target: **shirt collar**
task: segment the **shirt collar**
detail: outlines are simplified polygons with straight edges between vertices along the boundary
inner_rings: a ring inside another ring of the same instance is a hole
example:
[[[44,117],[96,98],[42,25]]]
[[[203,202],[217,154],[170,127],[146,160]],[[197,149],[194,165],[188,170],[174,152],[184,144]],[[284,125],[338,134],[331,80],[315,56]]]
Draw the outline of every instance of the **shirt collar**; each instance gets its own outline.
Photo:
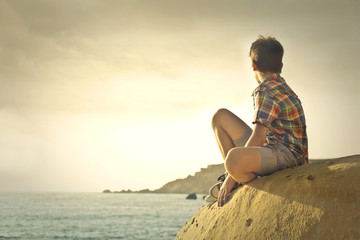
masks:
[[[274,73],[270,75],[263,79],[263,81],[256,87],[254,91],[253,91],[251,96],[255,96],[254,95],[258,90],[259,92],[259,90],[263,84],[271,80],[275,80],[280,77],[280,74],[278,73]]]

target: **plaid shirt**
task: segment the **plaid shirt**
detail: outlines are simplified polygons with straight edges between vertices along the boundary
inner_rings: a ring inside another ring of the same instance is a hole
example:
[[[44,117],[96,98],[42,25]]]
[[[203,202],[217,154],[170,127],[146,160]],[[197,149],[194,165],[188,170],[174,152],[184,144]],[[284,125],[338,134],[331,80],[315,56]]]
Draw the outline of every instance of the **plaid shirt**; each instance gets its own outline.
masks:
[[[286,83],[284,79],[278,74],[272,74],[263,80],[255,90],[252,95],[254,99],[255,116],[254,117],[253,123],[260,123],[267,127],[266,145],[270,147],[276,143],[279,142],[286,146],[293,154],[297,160],[299,166],[308,162],[308,148],[305,118],[301,103],[298,97]]]

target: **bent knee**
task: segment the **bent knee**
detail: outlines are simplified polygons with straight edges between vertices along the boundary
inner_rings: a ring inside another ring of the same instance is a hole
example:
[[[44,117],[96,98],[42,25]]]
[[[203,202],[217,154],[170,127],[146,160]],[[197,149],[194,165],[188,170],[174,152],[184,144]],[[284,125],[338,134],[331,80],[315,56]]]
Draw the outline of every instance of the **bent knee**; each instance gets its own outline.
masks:
[[[222,119],[224,119],[224,117],[230,113],[231,113],[228,109],[224,108],[219,108],[221,109],[217,110],[212,119],[212,127],[213,129],[217,127],[222,124],[221,123]]]
[[[225,168],[230,174],[235,171],[237,171],[236,172],[242,169],[244,169],[244,165],[246,164],[244,153],[243,155],[242,152],[239,148],[232,148],[234,149],[230,149],[225,160]]]
[[[256,149],[254,148],[234,148],[229,151],[227,156],[225,160],[225,168],[231,175],[236,176],[239,174],[243,173],[256,172],[261,167],[262,161],[262,156],[260,152]]]

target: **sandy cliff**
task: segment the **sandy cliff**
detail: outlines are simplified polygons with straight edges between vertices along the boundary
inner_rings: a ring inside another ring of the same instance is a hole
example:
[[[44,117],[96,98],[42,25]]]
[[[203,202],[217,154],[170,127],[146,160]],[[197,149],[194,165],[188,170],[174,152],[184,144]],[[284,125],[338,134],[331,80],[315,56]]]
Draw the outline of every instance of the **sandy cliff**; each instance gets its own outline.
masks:
[[[206,168],[202,168],[199,172],[196,172],[193,176],[189,175],[187,178],[174,180],[166,184],[159,189],[158,189],[153,192],[164,193],[190,193],[207,194],[210,187],[217,182],[217,178],[224,173],[224,164],[216,164],[214,165],[210,165]]]
[[[360,239],[360,155],[315,162],[307,165],[281,171],[269,176],[259,178],[236,190],[232,195],[229,201],[224,207],[220,208],[215,204],[211,205],[207,204],[198,210],[179,232],[176,239],[294,239]]]

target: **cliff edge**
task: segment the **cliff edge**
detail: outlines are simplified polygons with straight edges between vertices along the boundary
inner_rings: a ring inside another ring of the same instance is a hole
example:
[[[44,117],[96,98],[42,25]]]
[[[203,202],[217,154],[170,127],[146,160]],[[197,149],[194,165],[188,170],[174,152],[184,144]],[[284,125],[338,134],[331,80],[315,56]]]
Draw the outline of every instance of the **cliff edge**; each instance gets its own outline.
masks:
[[[216,203],[212,205],[208,204],[199,209],[178,233],[175,239],[284,239],[360,239],[360,154],[336,159],[317,161],[310,164],[277,172],[269,176],[259,178],[234,191],[225,205],[220,209]]]

